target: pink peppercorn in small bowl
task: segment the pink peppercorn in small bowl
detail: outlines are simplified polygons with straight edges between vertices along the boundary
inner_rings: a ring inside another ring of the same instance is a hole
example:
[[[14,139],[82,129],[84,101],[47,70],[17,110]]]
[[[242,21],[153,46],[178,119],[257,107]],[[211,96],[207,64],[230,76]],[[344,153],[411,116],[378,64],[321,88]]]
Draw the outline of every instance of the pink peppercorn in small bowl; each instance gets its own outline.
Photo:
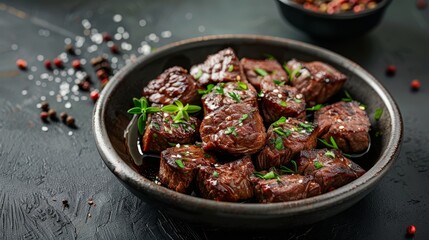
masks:
[[[391,0],[361,0],[362,4],[351,4],[351,2],[360,2],[358,1],[349,1],[345,0],[339,1],[329,1],[336,4],[329,5],[322,3],[322,5],[316,4],[318,1],[314,1],[298,0],[277,0],[278,5],[282,15],[291,25],[314,37],[321,38],[340,38],[344,39],[363,35],[371,30],[379,24],[388,5],[390,4]],[[326,1],[319,1],[321,2],[328,2]]]

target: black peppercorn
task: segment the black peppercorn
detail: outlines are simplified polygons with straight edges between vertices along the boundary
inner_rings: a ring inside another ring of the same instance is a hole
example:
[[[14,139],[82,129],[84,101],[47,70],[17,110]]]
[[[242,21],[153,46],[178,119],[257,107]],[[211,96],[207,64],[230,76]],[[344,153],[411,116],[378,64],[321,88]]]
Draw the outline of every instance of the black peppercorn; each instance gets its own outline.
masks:
[[[68,54],[72,55],[76,55],[74,48],[72,44],[68,44],[65,46],[65,50]]]
[[[60,114],[60,118],[62,122],[66,122],[66,120],[68,116],[69,115],[65,112],[63,112]]]
[[[68,116],[66,119],[66,124],[71,127],[75,127],[75,120],[72,116]]]
[[[49,103],[45,101],[40,103],[40,108],[44,111],[48,111],[49,109]]]
[[[48,112],[48,115],[51,120],[57,120],[57,118],[56,111],[54,109],[50,109]]]

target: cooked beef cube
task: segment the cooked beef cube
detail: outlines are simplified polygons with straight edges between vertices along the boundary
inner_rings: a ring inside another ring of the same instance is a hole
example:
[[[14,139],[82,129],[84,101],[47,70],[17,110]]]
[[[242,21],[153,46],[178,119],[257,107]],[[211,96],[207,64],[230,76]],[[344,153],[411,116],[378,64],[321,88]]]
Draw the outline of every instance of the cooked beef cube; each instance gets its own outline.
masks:
[[[262,91],[263,95],[262,100],[262,110],[264,119],[266,123],[270,124],[278,119],[283,116],[288,117],[292,117],[304,120],[306,117],[306,104],[302,94],[298,93],[297,89],[291,86],[283,85],[285,86],[280,86],[270,91]]]
[[[191,75],[197,80],[200,85],[206,85],[210,83],[214,83],[234,81],[239,81],[243,78],[241,76],[240,65],[239,60],[231,47],[226,49],[222,50],[215,54],[208,56],[204,63],[197,65],[192,67],[190,71]]]
[[[343,152],[350,153],[356,153],[365,151],[369,145],[369,136],[368,134],[370,126],[370,121],[365,111],[360,108],[360,104],[355,101],[350,102],[338,102],[334,104],[326,106],[317,111],[316,112],[314,117],[315,121],[320,127],[321,131],[319,132],[319,136],[330,143],[330,137],[333,137],[338,146]]]
[[[250,178],[254,171],[254,167],[251,160],[250,156],[246,156],[241,159],[221,165],[216,164],[213,166],[201,167],[198,172],[197,179],[197,183],[199,191],[203,198],[210,199],[217,201],[221,201],[236,202],[242,200],[248,199],[253,197],[253,187]]]
[[[183,193],[190,193],[192,190],[194,177],[195,178],[199,168],[203,166],[208,166],[215,163],[217,161],[212,156],[204,152],[201,148],[194,145],[183,145],[181,146],[169,148],[161,152],[160,168],[159,173],[159,178],[161,183],[171,189]]]
[[[157,113],[151,114],[150,118],[148,119],[146,129],[143,137],[142,144],[144,152],[160,152],[168,148],[172,145],[181,144],[193,144],[198,138],[198,131],[200,124],[200,120],[194,117],[190,117],[190,121],[179,123],[175,123],[173,119],[174,118],[174,114],[159,112]]]
[[[256,95],[258,95],[252,85],[239,81],[238,82],[234,82],[220,83],[215,86],[209,94],[203,95],[202,100],[205,115],[223,106],[238,103],[240,102],[247,103],[257,108],[258,106]]]
[[[299,154],[299,152],[303,150],[315,148],[317,144],[317,131],[312,123],[291,118],[287,119],[283,118],[276,122],[269,127],[267,135],[267,141],[265,146],[258,154],[255,161],[255,165],[258,170],[267,170],[272,167],[277,167],[288,163]]]
[[[294,59],[287,63],[287,67],[291,74],[291,85],[295,87],[303,94],[308,105],[311,106],[325,102],[340,90],[347,79],[347,77],[331,66],[321,62],[312,62],[306,63],[298,61]]]
[[[200,134],[201,136],[203,149],[207,151],[216,151],[225,154],[235,155],[246,154],[252,154],[257,152],[265,145],[266,137],[265,129],[262,118],[259,113],[258,109],[246,103],[240,103],[238,104],[226,105],[213,112],[210,113],[204,117],[200,127]]]
[[[319,184],[313,180],[313,176],[304,176],[296,174],[291,175],[285,175],[279,176],[279,179],[271,179],[267,180],[261,179],[253,180],[254,184],[254,192],[255,196],[260,203],[266,203],[281,202],[292,201],[312,197],[321,194],[321,188]]]
[[[195,104],[199,104],[198,86],[196,82],[191,75],[188,74],[187,70],[177,66],[167,69],[155,79],[150,81],[147,86],[143,90],[143,96],[147,97],[150,102],[165,105],[172,104],[175,100],[179,100],[183,103]]]
[[[298,165],[298,173],[305,175],[312,175],[317,183],[319,183],[323,192],[334,190],[356,179],[364,174],[365,170],[358,165],[342,155],[341,151],[324,149],[314,149],[310,150],[305,150],[301,151],[300,157],[297,163]]]
[[[281,65],[275,60],[258,60],[243,58],[241,61],[241,66],[243,70],[244,75],[249,82],[259,91],[262,89],[260,85],[262,80],[265,79],[272,81],[274,80],[278,85],[283,85],[288,82],[288,77],[286,73],[283,69]]]

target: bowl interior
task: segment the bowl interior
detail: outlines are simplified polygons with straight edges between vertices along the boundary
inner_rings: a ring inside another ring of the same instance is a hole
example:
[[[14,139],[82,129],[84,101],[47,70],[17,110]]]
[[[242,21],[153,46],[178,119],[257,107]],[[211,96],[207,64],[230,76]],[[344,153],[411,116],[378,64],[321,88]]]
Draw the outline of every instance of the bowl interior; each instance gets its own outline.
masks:
[[[94,113],[94,129],[97,146],[102,157],[106,164],[118,178],[137,194],[141,193],[145,199],[156,201],[159,204],[169,207],[175,211],[206,211],[206,214],[241,214],[245,216],[257,215],[261,217],[272,215],[291,214],[298,214],[304,211],[314,211],[318,209],[324,209],[338,201],[344,201],[360,191],[365,192],[385,173],[397,155],[402,133],[402,120],[396,105],[385,89],[367,72],[352,62],[334,53],[306,44],[290,40],[270,37],[252,36],[236,36],[215,36],[188,40],[169,45],[146,57],[140,58],[134,63],[123,68],[112,80],[104,90],[96,106]],[[232,47],[240,58],[244,57],[260,59],[264,58],[266,54],[271,54],[278,60],[282,62],[294,58],[305,61],[322,61],[330,64],[348,76],[348,80],[344,87],[355,99],[365,104],[372,123],[372,144],[370,153],[363,158],[359,159],[359,163],[368,171],[365,175],[350,184],[328,193],[316,197],[292,202],[269,204],[256,204],[222,203],[181,194],[156,185],[139,174],[139,170],[129,152],[124,136],[124,132],[133,116],[126,112],[132,105],[132,97],[141,97],[141,90],[150,80],[154,78],[167,68],[176,65],[189,69],[191,65],[203,62],[207,56],[227,47]],[[376,109],[383,109],[384,113],[379,121],[374,121],[374,113]]]

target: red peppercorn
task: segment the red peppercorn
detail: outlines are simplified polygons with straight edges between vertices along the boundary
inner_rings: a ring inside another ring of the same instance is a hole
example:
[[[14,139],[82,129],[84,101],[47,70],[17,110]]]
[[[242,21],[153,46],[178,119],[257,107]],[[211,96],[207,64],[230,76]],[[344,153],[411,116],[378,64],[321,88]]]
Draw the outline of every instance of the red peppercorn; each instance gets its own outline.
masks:
[[[73,68],[76,69],[80,69],[81,68],[81,64],[79,60],[75,59],[77,60],[73,60],[72,65]]]
[[[47,59],[44,61],[44,65],[46,69],[51,70],[52,70],[52,64],[51,60]]]
[[[395,65],[389,65],[386,69],[386,74],[390,76],[396,75],[395,74],[397,69]]]
[[[54,65],[59,68],[63,68],[63,61],[59,58],[55,58],[54,61]]]
[[[414,235],[416,232],[416,227],[413,225],[411,225],[407,227],[407,234],[412,235]]]
[[[49,117],[49,113],[45,111],[42,111],[40,114],[40,119],[41,117],[42,121],[47,121],[48,117]]]
[[[117,45],[115,44],[113,44],[110,48],[111,52],[115,54],[118,54],[119,53],[119,49]]]
[[[26,70],[27,68],[27,63],[26,61],[22,59],[18,59],[16,62],[17,67],[22,70]]]
[[[101,35],[103,36],[103,40],[106,42],[113,40],[112,39],[111,35],[107,32],[105,32]]]
[[[416,91],[420,89],[421,85],[420,81],[417,79],[415,79],[411,81],[411,88]]]
[[[96,74],[99,79],[101,80],[107,78],[108,78],[108,76],[107,72],[103,69],[98,69],[100,70],[97,70]]]
[[[427,5],[426,0],[417,0],[417,3],[416,4],[418,9],[425,9]]]
[[[97,90],[95,90],[90,93],[90,97],[94,102],[98,100],[99,96],[99,91]]]

